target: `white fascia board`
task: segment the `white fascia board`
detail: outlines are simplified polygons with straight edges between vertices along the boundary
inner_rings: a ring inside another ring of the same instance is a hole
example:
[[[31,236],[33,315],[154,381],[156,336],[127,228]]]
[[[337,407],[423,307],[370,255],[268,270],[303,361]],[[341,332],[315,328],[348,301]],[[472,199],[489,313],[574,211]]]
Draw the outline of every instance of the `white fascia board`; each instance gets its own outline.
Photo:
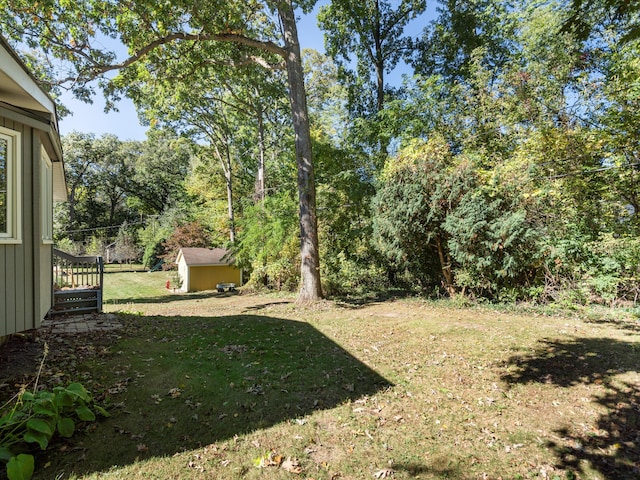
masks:
[[[34,110],[44,111],[55,117],[55,104],[46,92],[40,87],[14,52],[10,51],[4,42],[0,42],[0,69],[4,75],[6,82],[0,89],[0,98],[7,103],[13,104],[19,107]]]

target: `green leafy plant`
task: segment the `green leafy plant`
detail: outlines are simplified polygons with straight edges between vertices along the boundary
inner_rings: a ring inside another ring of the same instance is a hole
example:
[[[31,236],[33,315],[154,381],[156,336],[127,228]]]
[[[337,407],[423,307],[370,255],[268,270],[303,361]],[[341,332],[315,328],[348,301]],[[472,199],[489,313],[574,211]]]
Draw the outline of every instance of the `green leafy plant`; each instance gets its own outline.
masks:
[[[82,384],[75,382],[65,387],[59,386],[50,391],[42,390],[38,391],[37,379],[33,391],[28,391],[23,388],[15,397],[0,408],[0,461],[6,462],[6,469],[9,480],[28,480],[33,475],[35,462],[31,454],[21,452],[29,444],[37,444],[44,451],[55,434],[68,438],[72,436],[76,430],[77,421],[95,421],[96,413],[105,417],[110,416],[105,409],[93,403],[92,398]],[[45,358],[48,350],[45,344]]]

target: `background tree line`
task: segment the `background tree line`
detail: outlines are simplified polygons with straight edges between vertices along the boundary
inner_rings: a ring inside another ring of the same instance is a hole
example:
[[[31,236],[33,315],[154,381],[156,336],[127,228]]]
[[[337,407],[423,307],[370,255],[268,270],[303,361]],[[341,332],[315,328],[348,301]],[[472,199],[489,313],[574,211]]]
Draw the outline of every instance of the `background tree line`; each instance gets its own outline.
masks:
[[[640,293],[639,186],[640,44],[638,40],[638,8],[628,2],[542,2],[487,0],[442,0],[418,37],[403,33],[409,22],[424,18],[427,5],[420,0],[354,2],[335,0],[322,4],[318,19],[325,33],[327,55],[308,50],[304,56],[306,98],[312,144],[321,276],[325,293],[344,294],[399,287],[436,295],[463,295],[502,301],[636,302]],[[145,142],[122,142],[115,138],[75,134],[64,138],[71,199],[58,219],[60,237],[89,245],[117,240],[133,242],[149,266],[162,254],[170,258],[179,246],[229,246],[255,286],[293,290],[299,286],[301,267],[297,159],[285,71],[270,57],[239,67],[244,57],[236,50],[212,51],[208,44],[183,42],[164,46],[163,54],[119,75],[109,88],[130,95],[151,127]],[[257,3],[248,24],[267,38],[280,38],[283,32],[256,12],[269,12]],[[408,65],[402,86],[388,84],[386,78],[400,64]],[[17,30],[15,11],[3,13],[3,23]],[[169,13],[142,2],[160,20]]]

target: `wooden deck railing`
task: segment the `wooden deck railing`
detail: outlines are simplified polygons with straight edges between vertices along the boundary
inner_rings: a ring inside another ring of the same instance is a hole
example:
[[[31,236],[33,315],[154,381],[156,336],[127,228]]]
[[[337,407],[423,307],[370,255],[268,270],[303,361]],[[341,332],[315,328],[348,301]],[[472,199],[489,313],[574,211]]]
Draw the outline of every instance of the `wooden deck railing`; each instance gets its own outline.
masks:
[[[62,300],[66,298],[66,307],[57,309],[58,305],[54,306],[54,310],[67,313],[70,308],[74,307],[78,310],[81,305],[87,311],[92,309],[98,312],[102,312],[102,299],[104,268],[102,256],[76,256],[53,248],[53,271],[54,295]],[[90,296],[93,300],[91,302],[87,301]],[[78,305],[71,305],[75,300]],[[73,291],[78,293],[72,296]]]

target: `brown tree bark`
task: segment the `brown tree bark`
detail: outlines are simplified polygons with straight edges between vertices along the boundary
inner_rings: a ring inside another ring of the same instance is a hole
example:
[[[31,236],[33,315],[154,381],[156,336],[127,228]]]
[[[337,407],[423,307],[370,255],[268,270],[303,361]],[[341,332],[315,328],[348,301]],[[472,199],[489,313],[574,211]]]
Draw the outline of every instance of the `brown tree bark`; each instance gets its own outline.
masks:
[[[265,135],[263,119],[263,112],[262,105],[259,104],[256,113],[258,124],[258,134],[259,156],[258,170],[255,188],[255,197],[257,202],[264,202],[266,197],[265,186]]]
[[[288,75],[289,97],[291,105],[295,139],[299,204],[300,239],[301,245],[301,283],[297,301],[301,303],[312,302],[322,298],[320,274],[318,231],[317,224],[315,183],[310,131],[302,64],[296,24],[294,10],[291,0],[280,0],[277,5],[279,17],[282,25],[284,39],[285,61]]]
[[[443,241],[440,235],[438,233],[435,238],[436,242],[436,246],[438,253],[440,263],[443,276],[445,280],[445,286],[450,296],[453,297],[456,293],[453,279],[453,275],[451,271],[450,262],[448,262],[445,256],[444,249]]]

